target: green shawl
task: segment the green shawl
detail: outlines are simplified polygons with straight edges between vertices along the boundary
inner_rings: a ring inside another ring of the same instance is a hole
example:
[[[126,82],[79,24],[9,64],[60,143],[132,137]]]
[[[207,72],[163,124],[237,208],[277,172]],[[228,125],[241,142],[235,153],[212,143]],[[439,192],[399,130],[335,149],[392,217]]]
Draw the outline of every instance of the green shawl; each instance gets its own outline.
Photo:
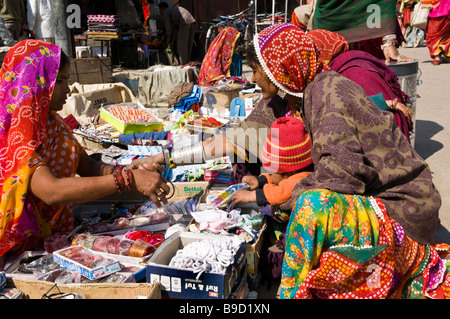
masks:
[[[341,35],[350,43],[381,37],[388,34],[395,34],[396,22],[396,5],[394,0],[347,0],[343,1],[339,0],[317,0],[313,18],[313,29],[323,29],[335,32]]]

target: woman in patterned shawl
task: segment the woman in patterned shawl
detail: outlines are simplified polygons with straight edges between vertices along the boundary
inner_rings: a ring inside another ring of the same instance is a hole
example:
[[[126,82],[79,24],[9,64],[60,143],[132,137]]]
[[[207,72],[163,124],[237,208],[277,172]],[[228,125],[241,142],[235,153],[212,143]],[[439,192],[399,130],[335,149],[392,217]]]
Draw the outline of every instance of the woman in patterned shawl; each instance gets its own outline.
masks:
[[[239,31],[231,27],[225,27],[216,37],[211,44],[205,56],[200,69],[197,81],[199,86],[209,86],[213,85],[222,79],[232,75],[231,71],[232,67],[233,57],[235,53],[235,47],[240,35]]]
[[[297,183],[290,200],[279,207],[292,211],[287,226],[286,248],[283,262],[280,298],[443,298],[448,296],[446,266],[433,245],[441,199],[433,184],[429,167],[417,153],[396,125],[392,116],[385,116],[368,97],[359,85],[322,65],[316,47],[303,31],[294,25],[282,23],[268,27],[255,36],[254,43],[258,61],[253,67],[259,86],[265,87],[266,97],[279,95],[300,112],[306,129],[311,137],[314,172]]]
[[[348,78],[360,85],[368,96],[372,98],[379,108],[386,111],[391,111],[394,115],[395,121],[409,141],[409,136],[413,129],[413,124],[411,118],[414,112],[406,105],[409,101],[409,97],[402,91],[395,72],[379,59],[369,53],[358,50],[350,50],[345,39],[337,33],[321,29],[308,31],[306,35],[311,38],[318,49],[320,54],[319,59],[331,69]]]
[[[28,250],[42,249],[44,239],[56,233],[68,233],[74,229],[74,221],[71,211],[70,204],[87,202],[131,188],[135,188],[148,196],[160,207],[160,201],[167,203],[165,195],[169,192],[168,186],[158,171],[162,168],[156,165],[153,172],[141,169],[134,169],[139,163],[134,163],[127,168],[120,166],[115,167],[98,162],[89,157],[57,113],[63,106],[69,91],[68,82],[70,71],[69,59],[58,46],[38,40],[24,40],[11,48],[4,60],[0,73],[0,186],[1,193],[0,212],[0,259],[6,260],[7,255]],[[165,190],[158,198],[156,193],[160,193],[160,189]]]

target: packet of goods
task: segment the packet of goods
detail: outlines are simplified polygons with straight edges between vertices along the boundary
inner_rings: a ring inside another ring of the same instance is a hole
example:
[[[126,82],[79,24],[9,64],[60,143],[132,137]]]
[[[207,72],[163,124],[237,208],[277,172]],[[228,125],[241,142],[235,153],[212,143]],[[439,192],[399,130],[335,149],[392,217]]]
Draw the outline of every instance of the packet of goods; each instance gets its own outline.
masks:
[[[154,122],[158,120],[146,111],[142,109],[140,109],[136,106],[131,107],[123,105],[119,105],[115,106],[110,106],[107,110],[109,113],[121,121],[125,123],[133,123]]]
[[[238,183],[240,184],[235,184],[231,185],[221,192],[217,197],[212,199],[211,202],[213,204],[214,208],[223,207],[230,203],[232,199],[233,194],[237,191],[240,190],[245,190],[250,189],[250,185],[246,183]]]

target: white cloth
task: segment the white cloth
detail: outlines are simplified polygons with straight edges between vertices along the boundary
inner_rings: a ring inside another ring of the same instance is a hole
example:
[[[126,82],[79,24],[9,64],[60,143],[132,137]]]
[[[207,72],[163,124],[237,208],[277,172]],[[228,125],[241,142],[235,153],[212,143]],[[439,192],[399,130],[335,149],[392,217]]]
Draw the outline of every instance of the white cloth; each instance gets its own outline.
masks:
[[[54,19],[52,5],[52,0],[27,0],[27,15],[28,25],[29,29],[33,31],[36,37],[41,40],[47,39],[55,37],[55,32]]]

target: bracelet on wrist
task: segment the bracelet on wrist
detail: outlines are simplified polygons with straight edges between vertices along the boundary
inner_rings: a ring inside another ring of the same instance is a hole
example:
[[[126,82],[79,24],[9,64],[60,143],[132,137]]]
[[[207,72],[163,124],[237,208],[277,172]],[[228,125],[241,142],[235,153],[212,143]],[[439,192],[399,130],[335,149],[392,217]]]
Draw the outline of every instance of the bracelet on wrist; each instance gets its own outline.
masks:
[[[126,166],[121,165],[116,169],[115,169],[112,175],[113,175],[116,187],[118,192],[121,193],[127,188],[124,177],[123,178],[122,172],[125,167]]]
[[[120,169],[121,171],[124,167],[125,169],[125,165],[115,165],[117,166],[113,166],[111,169],[110,174],[113,174],[115,171]]]
[[[134,177],[133,173],[131,169],[125,168],[124,170],[126,174],[126,187],[129,191],[130,190],[134,187]]]
[[[398,105],[398,101],[399,100],[396,99],[392,100],[392,104],[390,105],[388,105],[391,110],[395,110],[396,108],[397,103]]]

